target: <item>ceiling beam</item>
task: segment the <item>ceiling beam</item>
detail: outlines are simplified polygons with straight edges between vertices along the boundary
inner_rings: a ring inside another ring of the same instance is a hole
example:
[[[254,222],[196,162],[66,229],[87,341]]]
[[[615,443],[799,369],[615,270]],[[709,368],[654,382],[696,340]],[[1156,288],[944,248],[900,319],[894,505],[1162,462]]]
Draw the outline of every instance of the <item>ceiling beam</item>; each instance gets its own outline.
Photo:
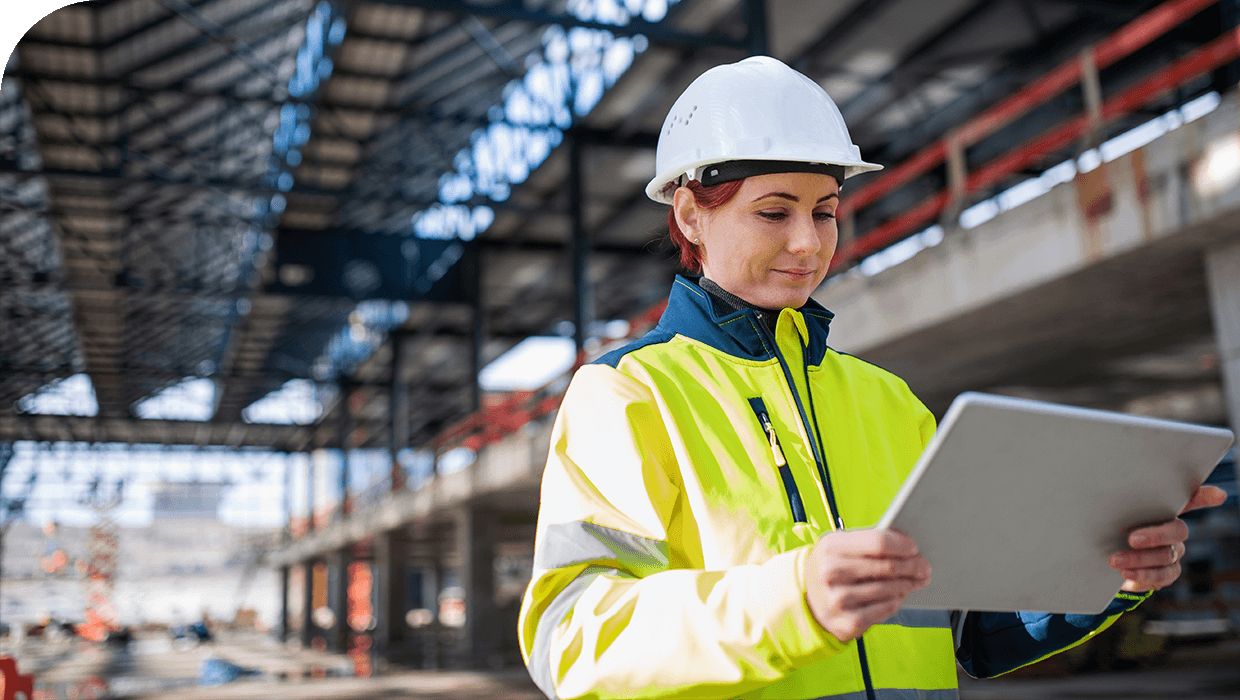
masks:
[[[626,25],[617,25],[585,20],[568,15],[525,9],[521,3],[484,4],[459,0],[369,0],[375,3],[418,8],[446,12],[462,16],[492,17],[512,21],[522,21],[537,25],[556,25],[566,28],[578,27],[605,30],[617,36],[629,36],[642,35],[654,44],[695,48],[720,47],[746,49],[750,45],[747,37],[738,38],[718,33],[703,34],[678,31],[664,22],[649,22],[640,17],[635,17]]]
[[[313,434],[310,426],[135,419],[0,413],[0,441],[77,442],[242,447],[263,447],[281,451],[304,451],[310,443]]]

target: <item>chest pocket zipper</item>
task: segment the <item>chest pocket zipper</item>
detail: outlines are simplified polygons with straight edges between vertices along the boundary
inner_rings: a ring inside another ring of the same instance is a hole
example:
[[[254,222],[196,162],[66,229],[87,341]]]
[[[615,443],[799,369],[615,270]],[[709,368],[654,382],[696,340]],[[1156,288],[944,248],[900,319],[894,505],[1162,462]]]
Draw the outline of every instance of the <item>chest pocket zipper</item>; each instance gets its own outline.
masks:
[[[794,521],[804,523],[808,521],[800,494],[777,438],[773,425],[763,401],[759,396],[748,400],[754,412],[764,433],[785,490]]]

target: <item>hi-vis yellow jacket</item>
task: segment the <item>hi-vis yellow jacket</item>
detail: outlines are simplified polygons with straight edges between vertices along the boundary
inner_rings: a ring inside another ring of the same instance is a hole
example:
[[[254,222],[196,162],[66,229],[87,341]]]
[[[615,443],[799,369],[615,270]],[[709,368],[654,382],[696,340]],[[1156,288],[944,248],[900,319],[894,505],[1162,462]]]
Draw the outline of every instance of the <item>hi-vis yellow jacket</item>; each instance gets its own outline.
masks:
[[[1083,640],[1108,624],[1139,598],[1119,600],[1100,617],[1014,613],[1003,619],[929,611],[903,611],[850,644],[842,644],[818,625],[805,603],[805,560],[815,539],[831,530],[875,525],[935,430],[934,418],[898,377],[825,345],[831,314],[816,304],[782,311],[772,332],[752,310],[719,310],[693,280],[677,277],[664,318],[645,338],[578,370],[556,418],[542,489],[533,576],[521,609],[521,646],[531,675],[548,697],[569,698],[955,698],[957,641],[966,669],[983,676],[1010,670]]]

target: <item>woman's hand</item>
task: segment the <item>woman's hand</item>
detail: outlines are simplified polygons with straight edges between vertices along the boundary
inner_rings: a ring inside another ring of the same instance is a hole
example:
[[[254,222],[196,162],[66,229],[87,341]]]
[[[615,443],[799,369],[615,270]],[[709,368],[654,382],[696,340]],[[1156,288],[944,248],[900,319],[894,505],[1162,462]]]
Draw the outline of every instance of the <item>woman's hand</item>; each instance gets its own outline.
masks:
[[[1181,573],[1179,561],[1185,551],[1184,543],[1188,536],[1188,527],[1179,517],[1164,523],[1134,529],[1128,537],[1129,550],[1112,554],[1108,562],[1111,567],[1120,571],[1125,579],[1122,590],[1130,592],[1143,592],[1160,589],[1173,583]],[[1181,513],[1201,508],[1220,506],[1226,499],[1226,492],[1214,486],[1200,486],[1195,490],[1191,499]]]
[[[832,532],[821,537],[813,547],[807,561],[807,601],[814,617],[823,628],[844,643],[859,637],[870,627],[890,617],[900,608],[908,594],[927,585],[930,579],[931,569],[929,562],[919,556],[917,546],[910,537],[895,530],[867,530]]]

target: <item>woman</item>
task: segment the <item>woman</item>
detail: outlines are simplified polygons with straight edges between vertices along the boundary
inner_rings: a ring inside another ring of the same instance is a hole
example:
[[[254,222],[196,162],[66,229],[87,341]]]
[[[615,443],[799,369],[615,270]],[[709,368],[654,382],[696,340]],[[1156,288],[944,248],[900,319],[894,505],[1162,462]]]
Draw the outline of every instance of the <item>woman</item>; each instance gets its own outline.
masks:
[[[521,643],[532,677],[550,697],[955,698],[957,658],[975,676],[1000,674],[1087,639],[1176,577],[1187,528],[1179,521],[1134,531],[1130,550],[1111,559],[1127,578],[1123,590],[1101,616],[899,611],[905,596],[928,583],[932,571],[909,536],[866,528],[876,523],[935,430],[934,419],[898,377],[825,345],[832,315],[808,297],[825,277],[837,240],[835,214],[844,178],[879,167],[862,161],[834,104],[818,85],[774,59],[760,57],[706,71],[673,105],[659,138],[656,177],[646,189],[651,198],[671,205],[668,228],[686,269],[702,271],[701,279],[677,277],[662,321],[648,336],[577,371],[557,417],[544,479],[532,580],[521,611]],[[1198,492],[1194,505],[1214,504],[1221,492]]]

